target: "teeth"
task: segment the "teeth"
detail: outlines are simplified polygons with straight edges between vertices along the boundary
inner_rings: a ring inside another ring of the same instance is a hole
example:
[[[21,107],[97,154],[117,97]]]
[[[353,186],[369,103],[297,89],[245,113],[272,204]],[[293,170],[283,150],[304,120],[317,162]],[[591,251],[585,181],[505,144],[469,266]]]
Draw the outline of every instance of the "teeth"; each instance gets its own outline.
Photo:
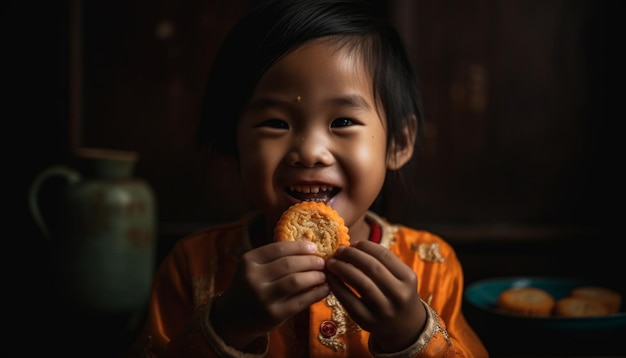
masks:
[[[307,193],[311,193],[316,194],[320,192],[332,191],[334,189],[333,186],[327,185],[290,185],[290,190],[296,192]]]
[[[322,198],[316,199],[317,198],[314,198],[310,199],[306,199],[302,201],[315,202],[320,202],[324,203],[328,200],[326,198]]]

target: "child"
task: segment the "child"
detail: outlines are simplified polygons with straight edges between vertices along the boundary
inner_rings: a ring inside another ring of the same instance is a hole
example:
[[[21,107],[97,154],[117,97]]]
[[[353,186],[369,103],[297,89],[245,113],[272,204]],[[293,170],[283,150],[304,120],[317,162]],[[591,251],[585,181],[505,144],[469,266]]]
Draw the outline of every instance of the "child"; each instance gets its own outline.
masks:
[[[412,159],[421,113],[414,77],[397,33],[374,14],[365,1],[277,0],[258,7],[233,28],[225,40],[216,59],[207,84],[199,138],[215,153],[236,161],[242,179],[244,192],[257,211],[234,222],[207,228],[178,242],[156,272],[146,325],[128,355],[186,357],[192,356],[347,357],[488,356],[485,348],[462,314],[463,271],[453,249],[437,235],[390,223],[370,210],[382,191],[388,172],[398,171]],[[280,216],[290,205],[303,200],[322,201],[332,206],[343,218],[349,229],[351,245],[338,250],[327,262],[315,255],[315,246],[302,241],[274,242],[273,229]]]

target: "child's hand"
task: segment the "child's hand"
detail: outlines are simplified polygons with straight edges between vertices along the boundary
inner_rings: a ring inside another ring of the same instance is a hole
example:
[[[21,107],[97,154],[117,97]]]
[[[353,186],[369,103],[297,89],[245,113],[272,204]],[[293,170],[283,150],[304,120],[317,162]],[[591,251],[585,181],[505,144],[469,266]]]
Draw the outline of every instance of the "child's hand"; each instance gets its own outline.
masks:
[[[327,268],[330,273],[328,280],[331,290],[354,321],[362,328],[370,332],[370,336],[377,348],[384,352],[395,352],[403,350],[416,341],[426,322],[426,311],[417,294],[417,278],[414,272],[391,252],[378,244],[367,241],[361,241],[350,247],[341,248],[327,263]]]
[[[316,255],[316,245],[309,242],[297,241],[295,242],[275,242],[249,251],[242,256],[230,288],[216,301],[211,314],[211,321],[216,331],[226,343],[235,348],[243,349],[257,338],[262,336],[299,312],[328,295],[330,291],[326,282],[326,276],[323,271],[325,263],[324,259]]]

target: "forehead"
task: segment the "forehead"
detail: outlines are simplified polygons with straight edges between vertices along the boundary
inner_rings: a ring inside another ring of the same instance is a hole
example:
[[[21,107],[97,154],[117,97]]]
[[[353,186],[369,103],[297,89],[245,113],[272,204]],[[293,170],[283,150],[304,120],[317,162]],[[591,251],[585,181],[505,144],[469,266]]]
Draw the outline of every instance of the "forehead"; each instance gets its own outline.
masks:
[[[343,65],[359,71],[365,70],[363,58],[364,46],[359,44],[357,40],[351,37],[328,36],[308,41],[289,51],[280,59],[274,64],[280,64],[280,62],[284,62],[285,58],[292,59],[301,59],[305,57],[325,63],[338,61]]]
[[[338,42],[330,38],[323,38],[307,42],[283,56],[268,69],[258,82],[252,97],[263,95],[280,95],[299,96],[304,100],[320,100],[324,97],[333,96],[350,96],[357,95],[365,98],[372,106],[375,102],[373,95],[372,76],[365,65],[361,53],[350,46],[343,46]]]

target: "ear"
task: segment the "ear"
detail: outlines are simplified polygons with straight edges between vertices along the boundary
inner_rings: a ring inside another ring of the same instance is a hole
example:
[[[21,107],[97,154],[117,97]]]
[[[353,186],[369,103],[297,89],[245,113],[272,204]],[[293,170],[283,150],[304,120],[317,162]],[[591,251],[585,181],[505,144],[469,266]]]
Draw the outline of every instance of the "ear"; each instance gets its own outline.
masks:
[[[399,141],[394,141],[391,146],[391,148],[387,155],[387,170],[398,170],[410,160],[414,151],[414,146],[417,136],[417,119],[414,114],[407,122],[403,129],[403,138]]]

